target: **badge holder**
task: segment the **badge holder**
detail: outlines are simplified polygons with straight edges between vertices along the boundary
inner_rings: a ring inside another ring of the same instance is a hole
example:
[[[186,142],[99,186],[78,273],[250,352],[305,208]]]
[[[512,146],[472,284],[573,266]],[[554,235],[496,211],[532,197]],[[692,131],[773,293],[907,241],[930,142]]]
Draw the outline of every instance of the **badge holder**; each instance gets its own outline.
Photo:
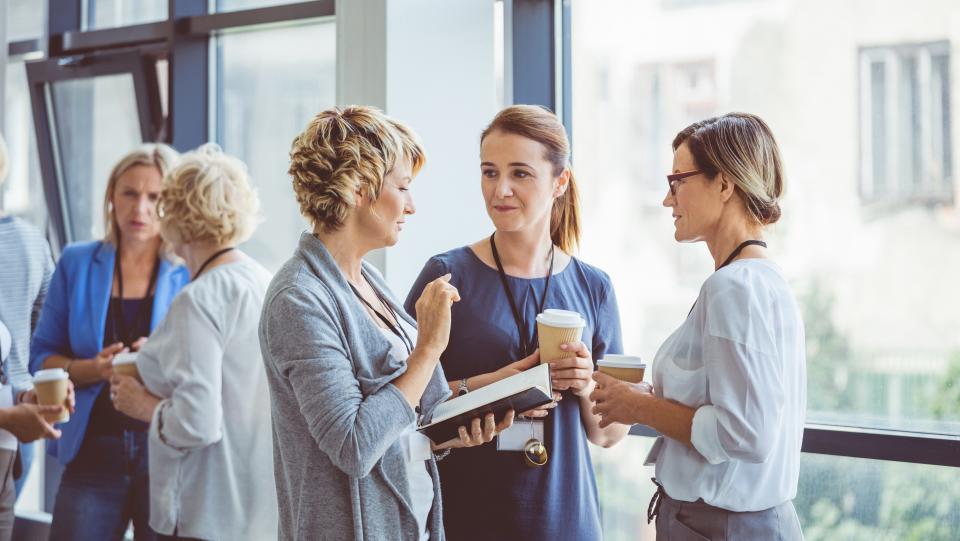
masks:
[[[499,434],[497,440],[497,451],[519,451],[523,453],[523,459],[525,464],[530,467],[536,467],[543,466],[548,460],[548,452],[544,442],[544,422],[540,420],[529,420],[520,418],[508,429]]]

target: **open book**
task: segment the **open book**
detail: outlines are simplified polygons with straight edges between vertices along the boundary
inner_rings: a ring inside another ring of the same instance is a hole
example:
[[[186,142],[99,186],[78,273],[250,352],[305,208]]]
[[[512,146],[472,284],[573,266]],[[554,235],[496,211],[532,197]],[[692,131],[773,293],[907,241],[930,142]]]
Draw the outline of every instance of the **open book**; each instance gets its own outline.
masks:
[[[502,421],[508,410],[513,409],[517,415],[553,401],[550,372],[547,364],[540,365],[440,404],[435,409],[430,423],[417,429],[438,445],[458,437],[458,426],[469,426],[472,419],[494,413],[496,422]]]

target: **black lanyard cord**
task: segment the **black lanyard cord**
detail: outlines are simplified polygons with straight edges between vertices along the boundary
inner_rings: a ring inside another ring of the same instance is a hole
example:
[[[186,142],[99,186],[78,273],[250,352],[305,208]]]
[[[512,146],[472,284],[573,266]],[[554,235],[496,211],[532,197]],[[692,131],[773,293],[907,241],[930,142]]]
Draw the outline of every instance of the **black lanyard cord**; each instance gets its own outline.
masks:
[[[727,266],[734,261],[734,260],[741,252],[745,247],[752,245],[758,245],[767,248],[767,244],[763,241],[757,240],[747,240],[738,245],[720,266],[715,269],[715,272]],[[688,313],[688,318],[696,304],[696,300]]]
[[[216,252],[206,259],[199,268],[197,272],[194,276],[192,280],[196,280],[204,271],[208,265],[222,255],[231,251],[236,248],[231,246],[232,247],[227,247]]]
[[[719,270],[732,263],[735,258],[740,254],[742,250],[748,246],[753,245],[757,245],[766,248],[767,244],[763,241],[757,240],[747,240],[738,245],[737,247],[716,270]]]
[[[360,293],[353,284],[348,282],[356,297],[380,319],[388,328],[393,334],[400,338],[403,343],[408,355],[412,354],[413,344],[412,340],[403,328],[403,326],[396,312],[390,306],[380,293],[371,284],[371,288],[383,307],[391,314],[396,321],[396,325],[388,318],[372,306]]]
[[[508,299],[517,329],[520,341],[521,351],[522,357],[527,357],[532,353],[531,346],[527,339],[526,327],[526,323],[517,306],[497,249],[494,237],[495,233],[490,236],[489,240],[493,257],[495,261],[503,289]],[[538,314],[543,312],[553,270],[555,255],[555,245],[551,244],[549,267],[539,305],[535,303]],[[536,329],[534,329],[534,342],[536,338]]]
[[[134,333],[141,327],[145,316],[152,307],[152,303],[145,302],[154,290],[158,279],[160,260],[159,254],[153,266],[146,294],[139,307],[133,329],[128,329],[123,314],[124,287],[121,263],[121,250],[118,242],[115,258],[114,272],[117,280],[119,297],[118,301],[114,304],[115,314],[111,322],[114,340],[121,340],[127,347],[131,347],[134,339],[129,333]]]

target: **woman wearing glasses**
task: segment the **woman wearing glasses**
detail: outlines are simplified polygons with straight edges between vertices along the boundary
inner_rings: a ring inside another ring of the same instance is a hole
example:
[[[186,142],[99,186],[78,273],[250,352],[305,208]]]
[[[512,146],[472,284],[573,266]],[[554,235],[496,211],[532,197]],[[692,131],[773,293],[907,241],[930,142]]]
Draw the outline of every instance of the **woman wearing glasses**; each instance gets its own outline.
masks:
[[[496,230],[490,237],[430,258],[407,298],[407,311],[413,314],[413,302],[430,280],[449,273],[463,300],[453,306],[450,342],[440,361],[454,392],[469,392],[538,364],[536,319],[547,308],[577,311],[586,321],[581,342],[566,344],[567,356],[550,363],[554,389],[562,400],[525,416],[533,419],[520,421],[491,444],[452,452],[440,465],[447,538],[456,541],[473,539],[580,540],[601,538],[599,505],[588,442],[608,448],[627,434],[625,425],[600,426],[587,398],[593,387],[594,360],[608,353],[622,353],[619,317],[613,287],[606,273],[571,256],[579,240],[579,212],[577,188],[569,163],[569,145],[564,127],[553,113],[540,107],[523,105],[504,108],[482,134],[480,173],[483,202]],[[524,452],[530,439],[542,442],[547,453]],[[477,506],[482,503],[489,520],[477,521]]]
[[[733,113],[692,124],[674,138],[674,174],[668,176],[669,190],[663,204],[672,209],[677,242],[705,242],[715,262],[715,271],[707,280],[686,320],[662,345],[653,363],[653,385],[623,383],[600,373],[593,376],[599,385],[590,398],[596,402],[594,411],[602,416],[601,425],[645,423],[663,434],[650,453],[656,461],[657,492],[650,506],[650,519],[656,518],[657,539],[771,539],[800,540],[803,535],[791,500],[796,496],[806,397],[804,328],[795,298],[779,266],[770,259],[763,238],[765,228],[780,218],[779,200],[784,184],[779,149],[768,126],[755,115]]]

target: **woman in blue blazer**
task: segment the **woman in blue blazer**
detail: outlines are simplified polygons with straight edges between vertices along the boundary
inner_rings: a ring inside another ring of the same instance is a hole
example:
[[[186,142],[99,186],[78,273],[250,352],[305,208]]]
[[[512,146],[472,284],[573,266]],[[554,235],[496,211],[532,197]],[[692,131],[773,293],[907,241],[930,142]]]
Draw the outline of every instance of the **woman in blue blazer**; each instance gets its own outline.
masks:
[[[165,315],[174,296],[189,280],[187,268],[172,263],[160,235],[157,204],[163,177],[179,157],[166,145],[148,144],[130,153],[115,166],[108,183],[104,202],[105,238],[101,241],[72,244],[66,248],[57,264],[31,345],[30,372],[46,368],[65,368],[76,387],[76,411],[62,427],[63,438],[47,448],[66,467],[54,506],[51,540],[120,540],[132,519],[136,541],[156,539],[149,525],[149,489],[146,424],[128,417],[113,409],[107,382],[112,374],[113,355],[125,350],[136,350]]]

